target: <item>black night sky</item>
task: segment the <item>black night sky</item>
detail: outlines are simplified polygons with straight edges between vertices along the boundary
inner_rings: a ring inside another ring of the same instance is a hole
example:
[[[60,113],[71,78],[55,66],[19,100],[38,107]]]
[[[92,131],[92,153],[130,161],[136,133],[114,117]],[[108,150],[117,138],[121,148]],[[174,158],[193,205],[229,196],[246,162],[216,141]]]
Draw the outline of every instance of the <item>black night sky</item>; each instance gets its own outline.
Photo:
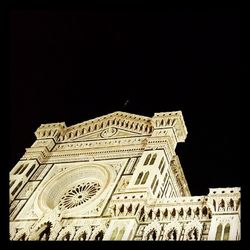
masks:
[[[65,122],[68,126],[116,111],[123,111],[151,117],[157,112],[182,110],[188,131],[187,142],[178,144],[176,151],[179,156],[192,195],[207,195],[209,187],[228,187],[241,186],[240,167],[240,123],[239,119],[240,105],[240,14],[238,9],[170,9],[154,11],[144,10],[84,9],[82,10],[12,10],[9,13],[10,69],[10,96],[9,101],[10,113],[9,170],[13,167],[35,140],[34,132],[42,123]]]

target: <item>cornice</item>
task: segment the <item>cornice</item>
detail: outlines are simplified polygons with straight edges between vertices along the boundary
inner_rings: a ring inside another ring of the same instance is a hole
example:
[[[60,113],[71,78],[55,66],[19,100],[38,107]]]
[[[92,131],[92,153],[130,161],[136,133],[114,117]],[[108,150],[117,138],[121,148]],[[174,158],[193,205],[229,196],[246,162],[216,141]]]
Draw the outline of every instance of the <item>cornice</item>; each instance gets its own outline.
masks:
[[[182,142],[186,139],[187,131],[181,111],[173,112],[169,112],[155,113],[152,118],[144,116],[118,111],[109,114],[92,119],[67,127],[64,122],[58,123],[43,124],[39,127],[35,133],[37,139],[52,138],[56,141],[59,142],[73,141],[79,139],[80,137],[83,141],[85,136],[90,134],[94,132],[100,132],[107,128],[107,134],[112,135],[112,128],[119,129],[123,129],[136,135],[152,135],[152,133],[155,129],[164,128],[174,128],[177,139],[178,142]]]

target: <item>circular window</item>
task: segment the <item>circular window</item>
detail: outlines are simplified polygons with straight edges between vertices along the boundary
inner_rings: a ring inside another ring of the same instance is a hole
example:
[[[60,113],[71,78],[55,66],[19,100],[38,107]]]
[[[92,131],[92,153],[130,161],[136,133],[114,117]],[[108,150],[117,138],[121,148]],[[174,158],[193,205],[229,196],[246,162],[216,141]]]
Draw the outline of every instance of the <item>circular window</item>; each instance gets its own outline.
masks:
[[[99,183],[97,182],[84,182],[84,183],[74,186],[65,193],[61,199],[59,203],[59,207],[61,208],[63,207],[67,209],[70,209],[83,204],[90,200],[91,200],[92,197],[95,196],[100,189],[101,187]]]
[[[74,166],[70,165],[61,172],[42,184],[37,191],[38,194],[35,201],[35,209],[38,213],[59,208],[65,216],[81,216],[97,208],[98,204],[104,200],[109,193],[110,196],[110,188],[115,179],[116,175],[115,171],[112,166],[104,164],[83,164],[85,163]]]

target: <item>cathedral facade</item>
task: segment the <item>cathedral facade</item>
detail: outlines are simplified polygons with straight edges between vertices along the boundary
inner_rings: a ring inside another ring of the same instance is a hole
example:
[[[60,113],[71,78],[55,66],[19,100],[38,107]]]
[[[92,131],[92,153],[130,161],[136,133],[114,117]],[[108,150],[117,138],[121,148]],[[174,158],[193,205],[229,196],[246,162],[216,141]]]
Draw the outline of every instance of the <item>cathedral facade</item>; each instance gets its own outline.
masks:
[[[11,240],[27,240],[31,241],[46,240],[91,240],[157,240],[161,241],[170,240],[240,240],[241,236],[240,227],[240,187],[216,188],[210,188],[208,194],[203,196],[191,196],[185,176],[178,157],[175,152],[177,144],[186,140],[187,132],[182,112],[173,112],[155,113],[153,117],[148,117],[122,112],[116,112],[90,120],[68,127],[63,123],[42,124],[35,132],[36,140],[10,172],[10,189],[9,193],[10,211],[9,235]]]

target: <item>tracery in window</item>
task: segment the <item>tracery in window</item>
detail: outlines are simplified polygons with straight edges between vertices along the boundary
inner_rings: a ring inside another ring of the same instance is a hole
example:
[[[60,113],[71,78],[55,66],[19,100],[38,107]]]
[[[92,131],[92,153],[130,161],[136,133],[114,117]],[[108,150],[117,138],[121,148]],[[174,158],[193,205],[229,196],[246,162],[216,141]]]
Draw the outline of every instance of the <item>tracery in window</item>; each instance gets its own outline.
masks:
[[[63,195],[60,201],[59,206],[61,208],[65,207],[63,208],[70,209],[78,206],[88,201],[94,196],[95,196],[100,189],[101,187],[99,183],[97,182],[91,181],[93,182],[85,182],[76,186],[74,186]]]

